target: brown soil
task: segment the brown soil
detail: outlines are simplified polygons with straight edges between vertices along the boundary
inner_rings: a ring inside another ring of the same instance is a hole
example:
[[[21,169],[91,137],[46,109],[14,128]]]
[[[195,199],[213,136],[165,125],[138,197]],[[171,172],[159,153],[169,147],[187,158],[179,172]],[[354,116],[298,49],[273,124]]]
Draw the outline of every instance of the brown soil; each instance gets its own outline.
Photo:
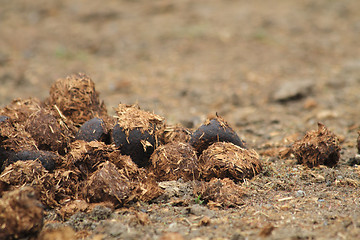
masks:
[[[64,240],[73,237],[80,239],[171,239],[166,236],[189,239],[360,239],[360,159],[356,156],[359,125],[360,50],[359,46],[360,24],[360,2],[356,0],[340,1],[318,0],[221,1],[217,0],[179,1],[91,1],[79,0],[31,1],[3,1],[0,8],[0,106],[9,105],[13,99],[33,97],[43,101],[49,97],[49,89],[56,80],[82,71],[95,82],[98,94],[93,92],[98,114],[84,107],[85,115],[72,114],[76,127],[85,121],[85,116],[93,117],[104,114],[103,100],[110,115],[115,115],[115,108],[120,103],[131,105],[138,104],[142,109],[163,116],[169,125],[180,123],[186,127],[196,129],[208,118],[217,114],[224,118],[245,142],[248,149],[255,149],[260,155],[263,171],[252,179],[237,183],[235,188],[229,179],[213,180],[210,187],[180,180],[158,183],[164,193],[149,204],[147,196],[116,209],[104,204],[92,203],[61,214],[55,209],[44,212],[45,216],[42,237],[59,234]],[[299,164],[289,149],[294,141],[304,137],[306,132],[317,129],[317,122],[321,122],[338,138],[341,149],[339,162],[333,167],[320,166],[311,168]],[[58,171],[49,174],[59,180],[53,186],[68,186],[68,192],[57,192],[56,197],[65,201],[77,191],[68,179],[73,175],[80,178],[80,173]],[[12,120],[11,127],[1,121],[0,138],[11,136],[12,129],[22,132],[17,123],[21,119],[36,120],[25,111]],[[24,133],[1,146],[13,150],[30,136]],[[23,229],[39,230],[41,223],[33,227],[28,224],[37,213],[29,216]],[[148,183],[140,179],[134,191],[142,192]],[[30,109],[36,109],[38,100],[26,100]],[[116,198],[109,187],[101,190],[112,199]],[[111,170],[109,164],[93,171]],[[32,150],[35,143],[31,143],[25,150]],[[10,198],[1,197],[4,204]],[[165,234],[175,231],[181,235]],[[71,131],[71,123],[66,123]],[[36,163],[36,168],[44,172]]]

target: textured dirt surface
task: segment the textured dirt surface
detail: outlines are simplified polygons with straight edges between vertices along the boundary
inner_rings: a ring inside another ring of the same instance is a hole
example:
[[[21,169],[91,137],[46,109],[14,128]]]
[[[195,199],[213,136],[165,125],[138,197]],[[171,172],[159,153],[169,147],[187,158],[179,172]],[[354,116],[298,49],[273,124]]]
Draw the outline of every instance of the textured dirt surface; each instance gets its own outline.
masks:
[[[72,73],[83,72],[90,76],[111,114],[119,103],[133,104],[137,102],[141,107],[163,116],[169,124],[179,123],[195,129],[210,115],[219,114],[232,126],[249,147],[259,152],[264,171],[253,179],[238,184],[243,190],[242,203],[236,207],[225,207],[207,203],[200,197],[193,194],[191,183],[175,182],[161,183],[166,193],[152,203],[139,203],[115,210],[102,206],[63,219],[52,211],[46,212],[45,229],[64,227],[62,236],[90,239],[159,239],[165,232],[179,232],[184,239],[360,239],[360,160],[354,158],[357,152],[356,141],[359,125],[360,50],[359,45],[360,25],[360,2],[356,0],[338,1],[329,0],[233,1],[205,0],[159,1],[118,1],[106,0],[99,2],[60,0],[19,1],[2,1],[0,11],[0,106],[6,106],[13,98],[34,96],[44,100],[49,94],[49,87],[56,80]],[[339,164],[332,168],[322,166],[312,169],[299,165],[291,154],[286,154],[286,147],[310,130],[316,130],[319,120],[339,138],[341,148]]]

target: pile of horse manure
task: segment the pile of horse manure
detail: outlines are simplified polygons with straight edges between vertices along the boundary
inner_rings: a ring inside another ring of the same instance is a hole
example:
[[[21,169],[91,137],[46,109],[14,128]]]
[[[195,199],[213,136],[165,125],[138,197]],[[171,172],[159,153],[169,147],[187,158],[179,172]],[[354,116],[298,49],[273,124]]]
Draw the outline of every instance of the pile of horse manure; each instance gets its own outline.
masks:
[[[159,187],[159,181],[194,181],[194,194],[199,194],[204,201],[218,203],[223,206],[230,206],[242,204],[242,190],[238,183],[259,173],[262,169],[258,154],[253,150],[248,150],[233,129],[219,116],[208,120],[194,132],[180,125],[168,126],[163,117],[141,109],[136,105],[119,104],[115,109],[115,116],[109,116],[104,103],[100,100],[93,81],[84,74],[77,74],[55,81],[51,87],[49,95],[44,101],[33,98],[15,100],[0,110],[0,238],[19,238],[32,235],[37,236],[42,227],[43,217],[43,207],[47,210],[54,210],[61,217],[68,218],[77,211],[83,210],[95,204],[105,204],[114,208],[127,206],[139,201],[148,202],[159,198],[165,191]],[[44,231],[40,237],[44,238],[49,232]]]

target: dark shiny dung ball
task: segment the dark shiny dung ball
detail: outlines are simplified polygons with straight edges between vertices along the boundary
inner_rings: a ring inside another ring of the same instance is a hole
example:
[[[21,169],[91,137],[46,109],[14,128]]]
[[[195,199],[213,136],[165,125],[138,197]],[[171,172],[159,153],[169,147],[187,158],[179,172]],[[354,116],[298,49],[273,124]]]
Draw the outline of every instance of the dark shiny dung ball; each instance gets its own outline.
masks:
[[[154,150],[155,142],[155,136],[148,131],[136,128],[126,131],[117,124],[116,124],[112,131],[112,138],[116,146],[120,149],[121,153],[125,155],[129,155],[134,162],[140,167],[144,167],[149,165],[149,159]]]
[[[220,117],[216,117],[216,118],[208,120],[193,133],[189,142],[196,150],[200,154],[211,145],[216,142],[229,142],[241,147],[246,148],[244,143],[239,137],[233,129]]]
[[[18,161],[37,160],[41,162],[43,166],[46,170],[50,171],[54,170],[56,166],[56,161],[57,163],[60,157],[60,156],[54,153],[49,151],[33,150],[25,150],[9,154],[8,158],[5,162],[3,167],[9,166],[11,164]]]
[[[100,118],[95,117],[90,120],[86,121],[80,128],[78,132],[75,137],[76,140],[83,140],[88,142],[95,141],[102,141],[106,142],[107,140],[107,132],[106,127],[104,121]]]

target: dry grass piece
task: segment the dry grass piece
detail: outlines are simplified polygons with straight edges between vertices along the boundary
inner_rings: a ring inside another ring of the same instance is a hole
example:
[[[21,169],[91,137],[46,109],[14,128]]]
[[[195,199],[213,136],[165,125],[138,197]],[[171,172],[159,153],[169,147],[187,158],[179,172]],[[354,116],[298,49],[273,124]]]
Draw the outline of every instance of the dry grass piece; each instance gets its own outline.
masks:
[[[338,162],[340,158],[340,149],[338,138],[331,132],[321,123],[318,123],[318,131],[310,131],[305,135],[303,139],[298,140],[294,142],[292,149],[293,149],[293,153],[297,159],[298,163],[306,165],[311,168],[317,166],[321,165],[325,165],[331,167],[335,166]]]
[[[198,181],[194,183],[194,189],[193,191],[195,196],[198,196],[200,200],[204,201],[205,203],[209,203],[212,201],[218,203],[224,207],[233,207],[244,204],[242,197],[244,193],[243,189],[238,185],[237,185],[231,180],[227,178],[223,179],[218,179],[214,178],[209,182],[200,182]]]
[[[216,142],[230,142],[245,149],[245,144],[239,137],[236,133],[227,123],[223,118],[217,116],[214,118],[207,119],[205,123],[201,126],[193,133],[189,142],[194,148],[200,154],[211,145]]]
[[[22,187],[22,188],[6,193],[0,200],[0,239],[16,239],[24,237],[28,237],[37,235],[42,228],[43,224],[43,209],[40,202],[36,199],[36,195],[34,191],[31,187]]]
[[[87,75],[80,73],[79,74],[71,75],[64,79],[57,79],[51,87],[50,91],[50,95],[46,102],[47,105],[52,106],[56,105],[62,113],[66,118],[70,118],[74,123],[80,125],[94,117],[105,115],[107,114],[106,108],[103,102],[100,102],[98,92],[96,92],[94,83]]]
[[[89,202],[106,202],[106,201],[114,203],[114,205],[123,205],[128,198],[133,187],[131,183],[128,178],[127,178],[119,172],[115,165],[108,161],[99,165],[98,170],[93,173],[85,185],[85,190],[84,194]]]
[[[195,151],[192,146],[186,143],[177,142],[173,142],[159,147],[155,150],[150,159],[152,164],[151,169],[154,173],[156,177],[157,181],[167,181],[176,180],[180,178],[186,181],[190,180],[194,180],[199,178],[199,172],[198,159]]]
[[[208,149],[204,151],[200,157],[201,177],[208,181],[212,178],[228,178],[232,179],[236,182],[242,181],[246,178],[250,179],[262,171],[262,167],[259,160],[259,156],[255,150],[248,150],[235,145],[231,143],[223,142],[218,142],[211,145]]]

